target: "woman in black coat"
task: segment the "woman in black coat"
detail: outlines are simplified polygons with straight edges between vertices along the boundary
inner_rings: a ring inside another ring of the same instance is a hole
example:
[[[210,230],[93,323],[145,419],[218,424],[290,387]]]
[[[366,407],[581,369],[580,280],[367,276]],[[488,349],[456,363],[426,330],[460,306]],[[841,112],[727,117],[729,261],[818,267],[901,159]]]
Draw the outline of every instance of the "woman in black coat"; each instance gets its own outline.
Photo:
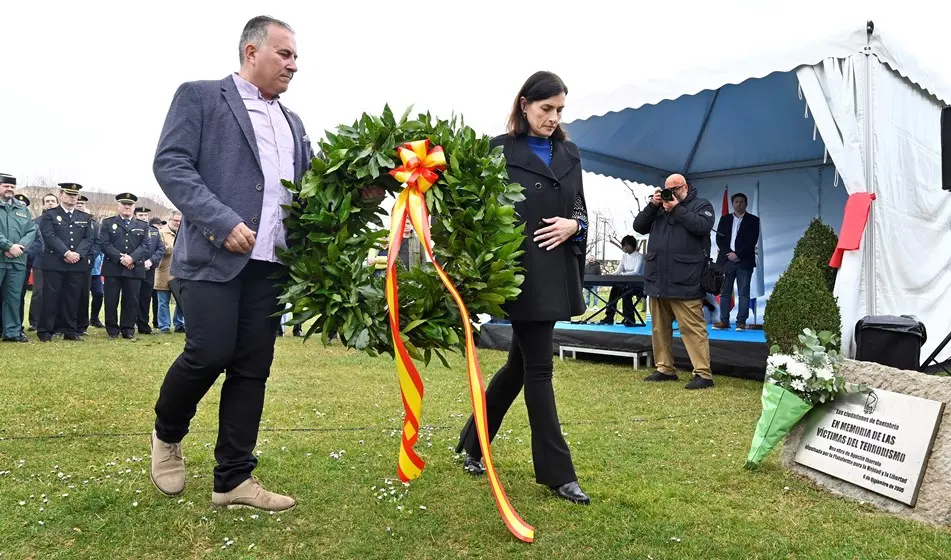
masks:
[[[549,72],[537,72],[526,81],[516,97],[508,123],[508,133],[493,139],[493,146],[503,146],[509,178],[523,185],[525,199],[514,206],[519,217],[526,225],[520,264],[525,270],[520,296],[503,307],[512,323],[513,338],[507,361],[491,380],[486,391],[487,417],[490,440],[495,436],[508,409],[524,386],[526,404],[531,428],[533,461],[537,482],[551,488],[557,496],[576,503],[588,504],[591,500],[579,487],[567,444],[562,434],[556,408],[552,383],[553,365],[553,330],[556,321],[567,320],[586,311],[582,296],[582,283],[587,227],[587,216],[582,185],[582,170],[577,147],[568,141],[560,123],[567,89],[559,77]],[[473,420],[471,416],[461,432],[457,452],[466,451],[465,470],[471,474],[483,474],[482,456]]]

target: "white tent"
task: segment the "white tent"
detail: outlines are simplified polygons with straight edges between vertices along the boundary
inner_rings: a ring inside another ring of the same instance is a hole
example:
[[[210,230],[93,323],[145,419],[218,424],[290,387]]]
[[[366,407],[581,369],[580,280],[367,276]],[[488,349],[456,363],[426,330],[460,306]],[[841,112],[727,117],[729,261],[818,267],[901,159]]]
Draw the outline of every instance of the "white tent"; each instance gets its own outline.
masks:
[[[939,113],[951,96],[924,68],[883,38],[871,22],[859,31],[784,52],[759,52],[742,62],[685,73],[674,81],[645,80],[601,95],[573,101],[570,112],[579,117],[566,125],[569,135],[581,150],[585,171],[660,186],[669,173],[684,173],[693,186],[719,210],[723,192],[748,194],[751,212],[761,216],[763,233],[760,264],[761,296],[767,296],[790,260],[793,247],[814,216],[839,231],[846,199],[853,193],[869,192],[876,195],[860,249],[846,253],[834,288],[842,313],[844,349],[854,351],[853,332],[856,321],[867,315],[916,315],[928,328],[929,338],[921,352],[924,359],[951,328],[951,194],[940,189]],[[757,300],[761,318],[765,297]],[[951,358],[950,347],[938,359]]]

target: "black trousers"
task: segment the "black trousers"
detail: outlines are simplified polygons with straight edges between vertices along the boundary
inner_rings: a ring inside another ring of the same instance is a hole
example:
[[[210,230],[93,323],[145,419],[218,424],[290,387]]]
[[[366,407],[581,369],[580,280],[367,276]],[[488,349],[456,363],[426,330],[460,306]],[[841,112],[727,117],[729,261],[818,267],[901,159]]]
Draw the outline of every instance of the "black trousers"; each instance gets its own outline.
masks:
[[[532,451],[536,482],[553,487],[577,480],[568,446],[563,436],[557,413],[552,383],[553,367],[553,322],[512,322],[513,338],[507,361],[491,380],[486,390],[487,418],[490,442],[494,438],[500,427],[505,414],[524,386],[524,398],[528,413],[531,430]],[[473,419],[471,415],[461,432],[457,452],[465,450],[467,454],[480,459],[482,455]]]
[[[137,324],[139,333],[148,333],[152,331],[149,319],[149,315],[152,303],[155,277],[155,270],[153,269],[146,271],[146,277],[141,284],[138,299]]]
[[[37,334],[42,339],[49,339],[55,332],[61,332],[65,335],[77,335],[77,320],[79,299],[83,284],[89,275],[89,271],[73,272],[46,270],[43,275],[43,292],[42,310],[37,327]]]
[[[90,322],[90,301],[91,277],[87,272],[85,280],[82,285],[78,301],[77,316],[77,332],[83,332],[88,329]]]
[[[42,304],[44,269],[33,268],[33,286],[31,296],[31,302],[29,312],[29,325],[35,328],[39,326],[40,317],[42,313]]]
[[[184,350],[171,366],[161,387],[155,408],[156,418],[155,429],[160,440],[170,443],[180,442],[186,435],[198,404],[223,371],[226,376],[221,389],[218,436],[215,450],[214,489],[217,493],[230,491],[249,478],[258,461],[252,453],[256,443],[264,402],[265,388],[273,358],[279,317],[274,315],[281,307],[278,302],[281,279],[273,276],[287,274],[283,265],[251,260],[235,279],[222,283],[180,280],[180,291],[187,314],[186,340]]]
[[[634,321],[634,308],[633,297],[638,289],[622,285],[613,285],[608,298],[609,303],[619,297],[621,298],[622,308],[622,313],[625,322]],[[616,304],[608,307],[605,311],[605,321],[613,323],[615,314],[617,312]]]
[[[104,288],[105,312],[105,322],[107,333],[111,336],[117,336],[120,332],[126,337],[134,335],[138,310],[138,301],[142,280],[137,278],[113,276],[106,276]],[[121,312],[119,311],[120,301],[121,294]]]
[[[158,292],[154,288],[154,278],[153,276],[152,292],[151,296],[152,306],[152,327],[158,329]]]

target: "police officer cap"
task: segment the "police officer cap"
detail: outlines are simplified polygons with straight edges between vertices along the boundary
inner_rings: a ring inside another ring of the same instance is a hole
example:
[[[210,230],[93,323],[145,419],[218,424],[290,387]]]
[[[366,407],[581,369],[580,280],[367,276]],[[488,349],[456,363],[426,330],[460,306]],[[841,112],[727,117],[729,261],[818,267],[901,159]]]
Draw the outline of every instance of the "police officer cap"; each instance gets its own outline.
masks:
[[[9,184],[16,185],[16,179],[14,176],[4,173],[0,173],[0,184]]]
[[[78,199],[79,202],[88,202],[89,200],[86,196],[82,195],[80,195]]]
[[[13,197],[17,200],[18,200],[26,206],[29,207],[30,205],[30,200],[26,195],[22,194],[17,194]]]
[[[59,183],[58,186],[67,194],[74,195],[78,195],[83,186],[77,183],[65,182],[63,183]]]
[[[131,204],[135,203],[138,199],[134,194],[130,193],[121,193],[116,195],[115,199],[119,202],[125,204]]]
[[[152,210],[146,207],[138,207],[133,211],[136,213],[150,213],[151,211]]]
[[[150,219],[149,224],[152,225],[164,225],[167,223],[161,219],[162,218],[154,217]]]

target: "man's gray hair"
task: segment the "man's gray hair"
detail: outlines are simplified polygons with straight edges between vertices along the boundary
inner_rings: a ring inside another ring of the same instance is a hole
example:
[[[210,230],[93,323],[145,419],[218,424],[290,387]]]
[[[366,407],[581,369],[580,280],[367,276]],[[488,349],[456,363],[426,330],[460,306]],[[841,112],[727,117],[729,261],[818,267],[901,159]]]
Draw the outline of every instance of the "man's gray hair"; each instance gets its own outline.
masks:
[[[176,210],[172,210],[171,214],[170,215],[170,219],[175,217],[176,216],[181,216],[182,214],[180,211]]]
[[[293,34],[294,31],[287,23],[269,16],[256,16],[247,22],[242,32],[239,44],[239,58],[240,64],[244,64],[245,58],[244,48],[248,44],[252,44],[259,48],[263,45],[268,36],[268,29],[270,25],[277,25],[282,27]]]

